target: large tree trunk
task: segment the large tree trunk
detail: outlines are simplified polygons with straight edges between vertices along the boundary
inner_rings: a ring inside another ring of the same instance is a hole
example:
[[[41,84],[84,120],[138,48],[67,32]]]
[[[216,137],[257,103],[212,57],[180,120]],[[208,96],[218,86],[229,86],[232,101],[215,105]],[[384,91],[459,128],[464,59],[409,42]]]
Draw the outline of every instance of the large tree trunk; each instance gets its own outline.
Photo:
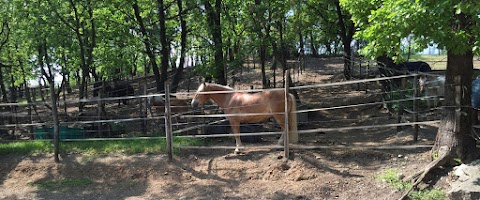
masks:
[[[448,54],[445,90],[445,94],[454,94],[452,95],[445,95],[445,108],[442,120],[445,123],[441,123],[437,136],[435,144],[431,152],[435,155],[442,155],[442,149],[446,149],[450,150],[449,154],[450,158],[460,158],[464,162],[469,162],[478,157],[478,153],[476,150],[475,141],[471,134],[472,120],[471,96],[471,92],[473,68],[473,53],[470,51],[462,55],[458,55],[454,54],[449,51]]]
[[[450,163],[455,163],[454,159],[459,158],[464,163],[468,163],[478,158],[479,154],[474,137],[471,134],[472,122],[471,91],[473,68],[473,55],[472,50],[460,55],[448,51],[445,91],[445,104],[442,118],[442,122],[438,130],[436,140],[431,152],[434,160],[430,163],[422,170],[412,175],[409,179],[416,180],[400,199],[405,199],[412,189],[420,183],[431,170],[443,165]]]

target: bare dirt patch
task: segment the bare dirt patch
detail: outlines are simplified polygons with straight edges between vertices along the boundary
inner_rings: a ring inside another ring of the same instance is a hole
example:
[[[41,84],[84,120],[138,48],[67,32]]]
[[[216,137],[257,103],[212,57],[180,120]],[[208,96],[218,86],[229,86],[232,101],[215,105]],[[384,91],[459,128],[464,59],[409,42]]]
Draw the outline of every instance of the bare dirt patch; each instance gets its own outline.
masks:
[[[142,155],[62,155],[60,164],[54,163],[52,155],[23,156],[11,155],[0,158],[0,199],[395,199],[401,196],[400,192],[388,187],[388,184],[374,177],[388,168],[396,168],[405,175],[418,170],[430,161],[428,148],[424,149],[394,150],[340,149],[293,150],[293,160],[284,160],[282,151],[272,150],[245,150],[242,155],[234,155],[232,150],[181,150],[175,157],[174,162],[168,162],[166,156],[153,154]],[[433,144],[437,127],[421,126],[418,143],[412,143],[412,128],[406,127],[398,133],[395,127],[391,128],[323,132],[300,135],[300,143],[306,145],[382,145]],[[372,126],[396,121],[395,117],[390,116],[381,106],[370,106],[331,110],[326,110],[310,113],[308,123],[300,124],[299,129],[305,129],[326,127]],[[369,86],[369,92],[358,91],[356,86],[308,89],[299,93],[304,106],[320,107],[337,106],[377,101],[379,97],[374,84]],[[342,81],[342,61],[336,58],[322,59],[308,59],[306,71],[296,77],[299,85],[313,84]],[[83,180],[90,180],[89,184],[79,184],[75,186],[50,188],[34,187],[39,184],[64,180]],[[244,75],[238,88],[251,88],[247,83],[253,83],[245,77],[255,78],[253,71],[251,75]],[[277,138],[264,136],[262,145],[272,145]],[[434,179],[438,187],[448,187],[446,178]],[[232,137],[217,142],[221,145],[235,145]]]

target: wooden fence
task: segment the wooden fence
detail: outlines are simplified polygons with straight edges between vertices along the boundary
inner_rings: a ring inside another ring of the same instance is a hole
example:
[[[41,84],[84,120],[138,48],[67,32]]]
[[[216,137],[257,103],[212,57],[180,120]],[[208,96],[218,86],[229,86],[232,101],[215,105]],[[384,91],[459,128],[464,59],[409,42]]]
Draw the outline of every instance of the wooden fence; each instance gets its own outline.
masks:
[[[167,87],[164,94],[146,94],[123,97],[115,97],[60,101],[57,106],[61,107],[65,104],[72,105],[76,105],[79,103],[86,103],[87,107],[94,107],[102,102],[110,102],[124,99],[133,100],[137,100],[141,105],[132,106],[132,112],[139,113],[137,116],[124,116],[124,118],[83,120],[58,121],[44,120],[43,122],[23,123],[19,120],[14,123],[1,124],[0,129],[11,128],[27,128],[40,127],[54,127],[53,130],[54,139],[61,142],[74,141],[111,140],[166,138],[167,142],[167,151],[170,159],[173,159],[173,148],[236,148],[219,146],[199,147],[177,146],[173,143],[173,138],[180,137],[200,138],[209,137],[230,137],[234,134],[218,134],[214,135],[191,133],[206,126],[224,121],[225,114],[198,114],[198,111],[180,112],[173,112],[175,107],[171,104],[172,102],[171,96],[192,96],[195,92],[178,92],[174,94],[169,94],[169,88]],[[76,124],[90,124],[99,125],[111,123],[122,123],[139,122],[144,124],[148,121],[152,121],[164,128],[163,133],[144,136],[129,137],[89,138],[85,139],[81,138],[62,138],[60,134],[62,126],[70,126]],[[327,127],[304,130],[299,130],[298,134],[303,134],[336,131],[362,130],[380,128],[426,125],[438,124],[438,120],[433,120],[419,121],[417,110],[413,107],[414,116],[410,122],[402,122],[400,119],[405,116],[399,115],[399,119],[396,123],[381,124],[373,125],[341,127]],[[377,82],[396,79],[401,80],[402,84],[409,79],[413,78],[414,82],[418,74],[405,74],[403,75],[388,77],[381,77],[352,80],[348,81],[298,86],[289,88],[287,83],[284,90],[288,91],[295,90],[314,90],[329,87],[333,87],[348,86],[362,84],[377,84]],[[419,145],[371,146],[339,145],[330,146],[322,145],[289,145],[287,136],[283,147],[275,146],[257,146],[248,148],[283,148],[285,153],[285,157],[289,157],[289,149],[312,149],[337,148],[356,149],[354,148],[389,149],[394,148],[398,149],[421,148],[428,148],[432,145]],[[298,109],[298,114],[348,108],[373,106],[397,103],[400,105],[405,102],[414,102],[422,99],[417,95],[409,96],[401,95],[401,98],[391,99],[378,99],[378,101],[346,105],[338,105],[316,108]],[[147,112],[147,100],[153,97],[163,97],[165,100],[164,115],[158,116],[145,116],[144,113]],[[6,103],[0,104],[2,108],[22,107],[30,109],[34,106],[41,106],[47,104],[47,102],[36,102],[32,103]],[[241,136],[272,135],[278,135],[282,132],[256,132],[254,133],[242,133]],[[379,96],[386,92],[400,92],[408,89],[400,86],[399,91],[380,91]],[[240,90],[240,92],[254,92],[265,91],[262,89],[254,90]],[[114,109],[119,107],[109,103],[106,107]],[[418,128],[416,128],[414,139],[418,137]],[[186,119],[195,119],[192,121],[180,121]],[[2,113],[8,115],[14,114],[9,112]],[[216,119],[218,120],[207,121],[206,119]],[[47,109],[41,112],[49,113]],[[57,117],[62,120],[62,115]],[[372,89],[371,94],[376,93]],[[7,116],[15,118],[19,116]],[[332,98],[343,98],[345,97],[333,97]],[[164,122],[159,124],[160,119]],[[287,69],[287,77],[289,72]]]

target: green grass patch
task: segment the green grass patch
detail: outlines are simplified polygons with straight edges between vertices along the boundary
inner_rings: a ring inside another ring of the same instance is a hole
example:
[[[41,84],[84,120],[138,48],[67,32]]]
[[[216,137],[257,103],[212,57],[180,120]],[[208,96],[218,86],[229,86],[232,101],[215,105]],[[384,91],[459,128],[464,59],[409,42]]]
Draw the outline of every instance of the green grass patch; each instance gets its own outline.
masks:
[[[31,186],[39,189],[50,190],[64,190],[70,188],[84,187],[89,185],[93,183],[93,181],[87,178],[74,179],[66,178],[68,179],[64,179],[49,181],[40,181],[28,183]]]
[[[410,61],[423,61],[428,63],[432,69],[437,70],[445,70],[446,68],[447,55],[412,55],[410,59]]]
[[[53,144],[48,142],[38,141],[29,141],[27,142],[20,142],[4,143],[0,143],[0,155],[17,154],[26,154],[45,153],[49,153],[53,152]]]
[[[408,183],[403,181],[399,178],[399,174],[397,169],[395,169],[389,168],[391,169],[386,169],[383,173],[375,177],[377,178],[377,179],[385,181],[392,187],[400,191],[404,191],[412,186],[412,183]],[[409,197],[414,200],[439,200],[447,198],[445,192],[439,189],[434,188],[432,189],[427,189],[418,191],[414,191],[409,194]]]
[[[435,189],[423,190],[419,191],[415,191],[410,194],[410,198],[414,200],[442,200],[446,198],[446,196],[445,192],[439,189],[433,188]]]
[[[60,152],[63,153],[86,154],[104,154],[119,153],[131,155],[131,154],[148,153],[165,153],[165,139],[139,139],[137,140],[121,140],[99,141],[86,141],[64,142],[60,142]],[[53,146],[52,142],[42,141],[29,141],[27,142],[17,142],[0,144],[0,155],[17,154],[53,153]],[[201,139],[193,138],[175,138],[173,143],[176,145],[202,145],[203,143]]]

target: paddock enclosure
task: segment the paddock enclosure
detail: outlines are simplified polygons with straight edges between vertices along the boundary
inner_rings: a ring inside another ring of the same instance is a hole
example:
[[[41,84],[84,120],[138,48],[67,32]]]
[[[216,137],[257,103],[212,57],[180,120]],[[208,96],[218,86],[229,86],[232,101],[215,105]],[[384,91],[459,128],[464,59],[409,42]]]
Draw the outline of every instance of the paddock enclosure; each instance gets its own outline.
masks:
[[[298,126],[301,143],[294,148],[354,148],[358,146],[330,146],[325,143],[311,142],[327,133],[337,134],[353,131],[382,131],[412,126],[430,126],[435,124],[437,119],[431,113],[424,115],[412,112],[416,109],[421,110],[423,103],[415,83],[419,77],[414,72],[384,76],[379,72],[379,66],[374,62],[360,59],[352,60],[353,79],[344,81],[341,73],[342,67],[338,65],[340,58],[324,58],[325,65],[317,64],[313,58],[304,62],[306,68],[299,67],[300,62],[289,62],[290,76],[295,85],[288,90],[297,94],[297,108]],[[208,105],[198,109],[192,109],[189,105],[197,87],[202,81],[198,78],[187,79],[189,83],[183,83],[177,93],[169,94],[169,102],[165,102],[165,94],[154,93],[154,84],[151,77],[142,77],[131,80],[123,80],[121,84],[104,83],[105,95],[96,94],[104,90],[101,84],[92,85],[89,90],[90,98],[78,101],[75,93],[60,96],[57,104],[61,141],[122,139],[137,138],[165,138],[165,105],[168,104],[173,137],[209,138],[214,137],[230,137],[225,123],[225,116],[219,108],[214,105]],[[39,140],[52,139],[53,130],[50,110],[51,106],[47,98],[44,102],[20,103],[2,103],[2,133],[3,140]],[[242,124],[242,130],[249,132],[241,135],[256,137],[257,141],[279,137],[280,128],[270,120],[264,123],[254,124]],[[233,87],[240,92],[258,92],[266,90],[261,88],[259,73],[255,73],[253,67],[246,65],[247,70],[235,75],[239,79]],[[284,77],[278,72],[276,77],[268,75],[271,80],[276,79],[274,87],[282,89]],[[384,148],[373,145],[382,146],[388,145],[372,141],[367,145],[357,145],[363,148]],[[122,83],[129,92],[122,91],[118,92],[112,90],[120,88]],[[354,134],[347,136],[358,139],[357,143],[364,140]],[[182,147],[178,148],[217,148],[212,146],[192,147]],[[77,109],[79,104],[83,104],[84,108],[81,112]],[[33,96],[39,96],[38,90],[33,90]],[[252,145],[252,148],[258,148],[263,145]],[[219,145],[229,149],[228,145]],[[411,110],[409,114],[403,110]],[[385,87],[386,82],[390,87]]]
[[[357,74],[347,81],[343,75],[343,60],[339,58],[305,58],[305,68],[292,67],[290,73],[295,86],[288,88],[298,94],[297,108],[299,144],[289,146],[291,160],[286,164],[279,160],[284,157],[283,146],[273,146],[280,134],[280,128],[272,119],[263,123],[241,124],[245,155],[233,156],[235,141],[229,129],[222,111],[213,104],[195,110],[191,108],[190,101],[201,81],[199,78],[189,78],[176,93],[164,95],[152,93],[153,83],[151,77],[128,80],[134,89],[134,94],[126,97],[92,97],[79,102],[75,93],[60,97],[58,104],[60,124],[60,143],[72,141],[83,141],[87,143],[96,140],[144,140],[167,137],[169,131],[173,138],[198,138],[204,145],[188,146],[172,143],[172,148],[178,150],[173,163],[166,162],[168,155],[150,155],[101,157],[90,160],[80,155],[62,155],[63,167],[52,169],[52,161],[45,158],[19,161],[14,165],[0,165],[0,167],[16,171],[20,168],[37,164],[32,173],[46,169],[56,171],[50,176],[57,177],[55,173],[76,175],[80,172],[92,170],[89,176],[96,184],[102,182],[110,183],[132,179],[136,184],[117,188],[106,186],[109,190],[103,197],[177,198],[201,196],[210,198],[243,197],[255,198],[254,194],[267,196],[271,199],[311,199],[315,197],[351,199],[359,196],[372,199],[402,195],[375,179],[375,174],[387,168],[400,168],[405,173],[414,171],[429,161],[429,150],[434,142],[440,112],[439,108],[428,108],[424,96],[418,93],[416,83],[418,76],[415,72],[392,76],[383,76],[377,72],[379,66],[372,61],[355,60],[352,70]],[[47,98],[46,102],[0,104],[2,108],[2,142],[17,141],[50,140],[52,121]],[[248,63],[242,73],[236,72],[238,80],[232,88],[246,92],[262,92],[259,69]],[[282,76],[277,71],[276,88],[282,88]],[[129,187],[136,188],[131,194],[115,193]],[[28,180],[27,176],[18,173],[10,177]],[[78,111],[78,103],[84,103],[85,109],[82,113]],[[118,99],[129,99],[127,104],[118,104]],[[153,97],[162,97],[164,102],[152,101]],[[87,194],[74,193],[79,197],[92,197]],[[382,81],[392,85],[386,90]],[[268,78],[273,81],[272,73],[268,72]],[[44,178],[41,174],[30,177]],[[11,180],[4,175],[0,175],[6,180]],[[291,66],[297,66],[296,62],[291,62]],[[227,196],[217,196],[219,192]],[[13,185],[18,183],[4,181]],[[438,182],[445,184],[445,179]],[[16,194],[12,189],[9,194]],[[138,187],[143,184],[149,187]]]

